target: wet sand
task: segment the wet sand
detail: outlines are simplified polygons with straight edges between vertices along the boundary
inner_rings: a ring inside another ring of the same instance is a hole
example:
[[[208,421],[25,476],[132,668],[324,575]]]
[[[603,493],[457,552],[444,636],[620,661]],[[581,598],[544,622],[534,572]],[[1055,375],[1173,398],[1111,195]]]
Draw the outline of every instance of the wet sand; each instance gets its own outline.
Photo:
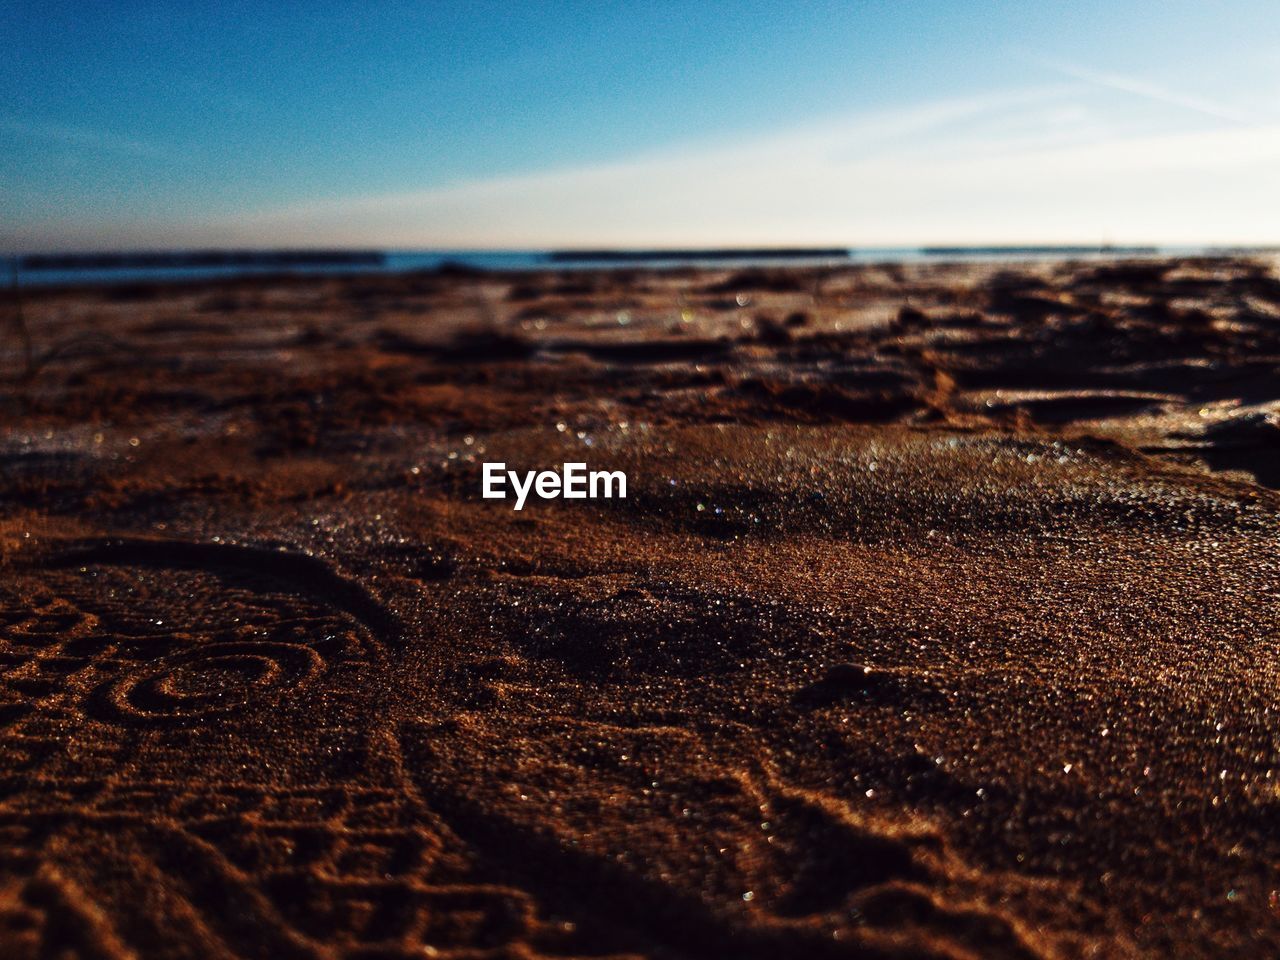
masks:
[[[1273,262],[1201,261],[526,274],[441,273],[30,292],[23,305],[34,358],[5,340],[0,528],[0,953],[7,957],[1064,957],[1265,956],[1280,953],[1280,560],[1280,285]],[[480,463],[500,460],[523,471],[578,461],[628,474],[628,499],[511,503],[480,498]]]

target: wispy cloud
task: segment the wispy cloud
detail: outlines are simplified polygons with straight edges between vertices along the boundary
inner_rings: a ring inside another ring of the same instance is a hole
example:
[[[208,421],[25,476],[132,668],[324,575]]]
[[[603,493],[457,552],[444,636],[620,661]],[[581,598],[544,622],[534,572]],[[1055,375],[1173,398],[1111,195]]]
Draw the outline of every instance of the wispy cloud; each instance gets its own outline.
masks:
[[[823,244],[906,245],[923,243],[1126,242],[1229,244],[1280,242],[1280,227],[1258,211],[1280,209],[1280,124],[1188,126],[1168,132],[1140,134],[1093,97],[1054,87],[932,102],[896,110],[831,119],[745,140],[675,147],[622,161],[481,180],[439,189],[407,191],[247,211],[238,216],[113,226],[108,243],[268,245],[339,244],[442,248],[501,247]],[[93,244],[80,223],[65,227]]]
[[[0,132],[24,139],[48,142],[98,152],[119,153],[152,159],[172,160],[177,153],[158,144],[117,135],[107,131],[42,122],[34,122],[17,118],[0,116]]]
[[[1143,79],[1119,73],[1096,69],[1056,58],[1024,53],[1023,58],[1037,65],[1075,79],[1103,88],[1136,96],[1230,122],[1245,125],[1253,125],[1258,121],[1246,112],[1214,100],[1174,90]]]

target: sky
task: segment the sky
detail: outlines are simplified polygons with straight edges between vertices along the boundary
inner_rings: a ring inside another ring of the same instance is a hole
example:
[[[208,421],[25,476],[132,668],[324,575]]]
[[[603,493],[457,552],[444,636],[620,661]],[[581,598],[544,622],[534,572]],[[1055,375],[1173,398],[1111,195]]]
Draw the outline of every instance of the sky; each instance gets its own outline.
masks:
[[[0,249],[8,251],[316,246],[442,249],[834,245],[865,247],[1013,243],[1280,244],[1280,21],[1274,0],[1090,0],[814,2],[414,2],[145,3],[0,1]]]

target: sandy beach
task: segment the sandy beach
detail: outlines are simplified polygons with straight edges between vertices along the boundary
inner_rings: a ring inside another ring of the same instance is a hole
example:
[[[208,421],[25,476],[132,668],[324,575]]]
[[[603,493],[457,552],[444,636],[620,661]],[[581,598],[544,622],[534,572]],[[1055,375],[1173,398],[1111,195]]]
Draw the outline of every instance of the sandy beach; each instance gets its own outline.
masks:
[[[1260,957],[1280,954],[1280,561],[1280,283],[1273,260],[1221,259],[506,273],[451,268],[402,276],[292,277],[25,292],[22,309],[32,354],[10,330],[0,357],[0,955],[13,958],[804,957]],[[578,461],[627,475],[626,499],[498,501],[480,496],[483,462],[530,471]]]

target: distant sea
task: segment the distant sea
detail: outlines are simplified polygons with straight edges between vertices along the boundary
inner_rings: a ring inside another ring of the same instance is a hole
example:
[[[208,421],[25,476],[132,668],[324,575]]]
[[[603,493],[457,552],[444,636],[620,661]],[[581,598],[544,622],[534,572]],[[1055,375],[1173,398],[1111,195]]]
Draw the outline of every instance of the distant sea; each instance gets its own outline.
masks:
[[[1099,259],[1275,253],[1275,248],[1023,246],[965,247],[806,248],[694,250],[430,251],[203,251],[146,253],[34,254],[17,257],[19,281],[23,287],[181,281],[287,274],[328,275],[453,270],[506,271],[606,269],[666,269],[686,267],[744,268],[775,265],[824,266],[883,263],[937,263],[963,261],[1022,261],[1072,259]]]

